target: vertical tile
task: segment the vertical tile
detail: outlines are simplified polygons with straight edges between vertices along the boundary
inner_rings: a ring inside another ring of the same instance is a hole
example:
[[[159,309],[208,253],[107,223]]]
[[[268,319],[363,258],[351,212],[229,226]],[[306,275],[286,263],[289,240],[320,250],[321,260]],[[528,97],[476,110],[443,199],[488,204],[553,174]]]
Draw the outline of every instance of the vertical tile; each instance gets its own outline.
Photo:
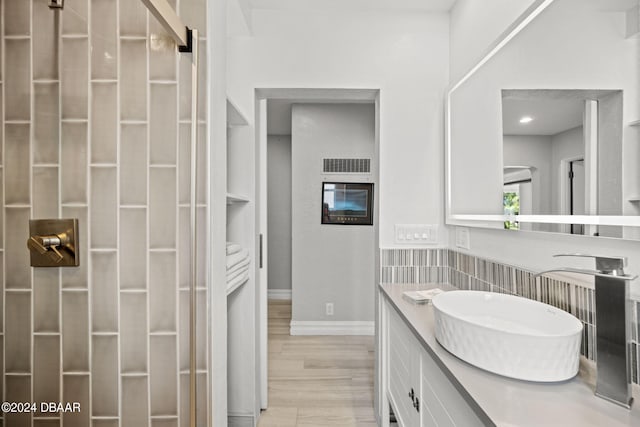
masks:
[[[6,396],[6,401],[13,402],[27,402],[31,401],[31,375],[27,375],[23,376],[5,376]],[[16,427],[31,427],[31,414],[27,413],[7,413],[5,416],[5,421],[7,426]]]
[[[178,300],[178,307],[179,313],[178,322],[178,341],[179,367],[180,371],[188,370],[190,365],[189,355],[190,349],[189,343],[190,313],[190,299],[189,290],[180,290]]]
[[[205,290],[197,290],[196,317],[196,363],[197,369],[203,371],[207,369],[207,334],[206,336],[207,328],[207,300],[206,296],[207,294]]]
[[[61,151],[62,155],[61,164],[61,201],[63,204],[74,203],[82,204],[87,202],[87,164],[88,160],[87,125],[86,123],[67,122],[62,124],[62,143]]]
[[[101,83],[93,82],[92,87],[91,140],[91,163],[117,163],[117,135],[118,129],[117,106],[117,83]]]
[[[6,235],[5,264],[6,270],[5,283],[6,289],[31,289],[31,272],[29,251],[25,249],[27,240],[29,237],[29,226],[30,208],[9,208],[5,210],[6,218]]]
[[[151,415],[177,415],[177,395],[178,381],[176,340],[176,336],[151,336],[150,341],[150,403]]]
[[[92,416],[118,416],[118,357],[117,336],[92,336],[92,400],[93,404],[92,409]]]
[[[122,377],[122,422],[121,427],[147,427],[149,422],[147,415],[149,406],[148,397],[148,380],[145,375],[140,377]]]
[[[149,242],[150,248],[176,248],[176,168],[150,168],[149,221]]]
[[[120,295],[121,309],[120,317],[121,335],[121,373],[138,373],[147,372],[147,332],[146,293],[135,293],[127,292]]]
[[[4,236],[5,238],[4,230],[5,210],[3,206],[0,206],[0,248],[4,248]],[[0,204],[4,199],[4,190],[3,192],[4,186],[4,181],[2,171],[0,171]],[[0,138],[2,138],[2,129],[0,126]],[[5,276],[0,276],[1,278]],[[1,117],[0,120],[1,123]]]
[[[120,25],[120,36],[138,36],[147,37],[147,10],[142,2],[132,1],[120,1],[120,15],[119,19]]]
[[[114,167],[91,167],[91,248],[116,248],[117,244],[117,169]]]
[[[4,0],[4,35],[30,35],[30,15],[31,11],[30,6],[30,2],[22,0]]]
[[[150,64],[149,69],[149,76],[150,80],[167,80],[176,81],[177,57],[177,49],[175,41],[166,32],[154,31],[150,30],[149,38],[150,42],[149,59]]]
[[[62,33],[65,34],[82,35],[87,34],[88,22],[88,0],[64,0],[64,12],[62,15],[63,22],[62,29]]]
[[[0,280],[0,307],[4,307],[4,299],[5,291],[4,280]],[[0,251],[0,278],[4,277],[4,253]],[[0,317],[0,330],[4,332],[4,308],[3,313]],[[0,344],[0,354],[4,354],[3,351],[4,347],[3,346],[3,341]],[[3,372],[2,359],[1,355],[0,358],[0,372]],[[1,402],[2,394],[0,390],[0,400]]]
[[[5,204],[9,205],[14,204],[30,204],[30,143],[29,138],[30,128],[30,124],[5,124],[5,145],[4,149],[5,177]]]
[[[60,14],[52,12],[47,6],[48,0],[35,0],[32,8],[33,22],[33,28],[36,30],[32,36],[33,56],[33,78],[54,80],[58,79],[58,60],[60,53],[60,39],[57,35],[60,24]]]
[[[147,120],[147,87],[146,40],[121,40],[120,59],[121,80],[120,81],[120,103],[121,119],[126,120]]]
[[[179,82],[179,112],[181,120],[190,120],[191,116],[191,101],[192,97],[191,80],[191,59],[187,56],[179,56],[180,75]],[[207,113],[206,106],[206,42],[201,40],[199,46],[200,57],[199,58],[198,83],[199,87],[198,100],[198,120],[206,120]]]
[[[111,253],[106,253],[96,252],[91,254],[92,276],[91,284],[92,288],[92,303],[91,307],[92,323],[92,328],[93,332],[118,332],[118,313],[117,308],[118,295],[117,272],[117,255],[115,252]]]
[[[88,80],[89,76],[88,45],[88,39],[83,39],[68,38],[62,40],[62,74],[61,79],[62,119],[88,119]],[[65,16],[71,15],[65,3]]]
[[[179,365],[181,370],[185,370],[189,369],[189,333],[190,299],[188,290],[181,290],[179,294],[179,324],[178,328],[179,342]],[[197,293],[196,316],[196,361],[197,369],[201,370],[205,370],[207,365],[206,356],[206,292],[200,289]]]
[[[150,91],[150,164],[176,165],[177,133],[177,107],[176,102],[177,98],[177,85],[171,84],[151,84]]]
[[[197,265],[197,270],[196,283],[199,288],[207,288],[207,256],[206,239],[198,232],[196,249]],[[197,230],[206,230],[206,207],[198,207],[196,211],[196,216]]]
[[[147,227],[146,208],[136,209],[120,209],[120,248],[119,252],[120,260],[120,285],[121,289],[146,289],[147,254],[146,247],[146,231]]]
[[[207,42],[203,40],[200,40],[199,45],[199,58],[198,81],[198,115],[197,113],[198,120],[203,121],[207,120],[207,72],[206,68],[207,60]]]
[[[58,167],[34,167],[33,169],[33,218],[54,218],[58,217],[58,208],[59,204],[58,193]]]
[[[189,427],[190,407],[190,402],[189,395],[190,391],[189,382],[189,374],[181,374],[179,379],[180,395],[180,427]]]
[[[7,373],[31,373],[31,292],[6,292],[5,299],[5,368]],[[8,393],[6,397],[10,397]]]
[[[47,164],[53,164],[58,163],[59,157],[59,138],[60,134],[59,125],[60,116],[59,111],[59,84],[56,82],[52,83],[34,83],[34,115],[33,158],[34,164],[46,163]]]
[[[197,374],[196,379],[196,396],[197,400],[196,405],[196,417],[197,421],[196,424],[200,426],[206,425],[207,419],[208,396],[207,387],[207,374],[202,372]]]
[[[208,198],[207,193],[207,166],[208,162],[207,143],[207,129],[206,125],[198,125],[197,154],[198,155],[197,162],[197,204],[205,204]]]
[[[5,111],[5,120],[30,120],[30,77],[31,73],[30,66],[30,41],[27,39],[7,39],[5,42],[5,57],[12,60],[5,63],[4,87],[5,89],[5,105],[12,106]]]
[[[176,282],[176,252],[151,252],[149,258],[150,267],[149,290],[150,322],[150,332],[159,332],[176,331],[176,291],[177,287]]]
[[[148,162],[147,145],[147,125],[143,124],[122,124],[121,131],[120,182],[121,182],[120,195],[120,202],[125,205],[145,205],[147,202],[147,166]]]
[[[62,363],[64,372],[87,372],[89,369],[89,331],[88,292],[82,291],[62,291],[62,354],[63,358]]]
[[[91,49],[92,55],[91,59],[92,63],[91,70],[93,79],[117,79],[117,0],[91,0],[91,36],[92,44]]]
[[[150,66],[150,80],[176,80],[177,49],[176,43],[154,16],[150,14],[149,25],[149,30],[150,50],[149,54]],[[170,6],[176,11],[176,0],[169,0]]]
[[[59,318],[60,312],[60,271],[56,268],[42,268],[33,270],[34,284],[34,332],[60,332]]]
[[[178,253],[178,284],[180,288],[188,288],[190,283],[190,211],[188,207],[181,207],[179,210],[179,229],[178,236],[179,240]]]
[[[191,145],[190,136],[190,124],[180,124],[179,145],[179,203],[188,205],[190,196],[190,173],[191,169],[190,158]],[[206,175],[207,170],[206,135],[206,125],[198,125],[197,155],[197,203],[201,204],[206,203],[207,195]]]
[[[6,377],[4,367],[4,357],[0,357],[0,372],[2,372],[3,378],[3,386],[7,378]],[[4,339],[4,335],[0,335],[0,351],[5,352]],[[6,399],[5,398],[4,387],[0,387],[0,397],[1,401],[5,401]]]
[[[179,124],[178,171],[178,195],[180,204],[188,204],[190,200],[190,153],[191,141],[190,143],[191,131],[190,124],[184,123]]]
[[[36,402],[60,402],[60,381],[61,377],[60,356],[60,335],[34,336],[34,364],[33,387],[33,400]],[[38,416],[44,415],[39,412]]]
[[[70,207],[66,206],[62,208],[62,218],[78,218],[79,249],[77,246],[75,251],[79,257],[80,266],[71,268],[61,268],[62,288],[87,288],[89,259],[88,254],[88,209],[85,207]]]
[[[65,412],[62,417],[64,427],[85,427],[90,425],[89,421],[90,417],[90,404],[89,375],[63,375],[63,402],[77,402],[80,404],[81,412]]]

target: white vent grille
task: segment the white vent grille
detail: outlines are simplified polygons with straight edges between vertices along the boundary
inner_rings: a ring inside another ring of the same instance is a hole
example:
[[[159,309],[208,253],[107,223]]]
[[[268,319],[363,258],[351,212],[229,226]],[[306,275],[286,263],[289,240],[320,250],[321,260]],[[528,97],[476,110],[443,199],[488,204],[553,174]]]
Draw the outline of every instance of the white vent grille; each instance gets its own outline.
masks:
[[[331,159],[323,159],[323,172],[328,173],[370,173],[370,159],[367,158],[353,159],[344,158],[340,159],[335,158]]]

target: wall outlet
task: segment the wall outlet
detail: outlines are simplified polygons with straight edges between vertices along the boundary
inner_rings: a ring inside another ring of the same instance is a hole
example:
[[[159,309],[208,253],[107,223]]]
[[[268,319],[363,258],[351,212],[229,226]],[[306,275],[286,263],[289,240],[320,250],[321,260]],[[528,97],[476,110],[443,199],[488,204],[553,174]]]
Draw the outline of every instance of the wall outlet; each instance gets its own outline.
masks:
[[[334,304],[332,303],[326,303],[325,310],[326,315],[329,316],[333,316],[334,314]]]
[[[469,250],[470,248],[470,242],[469,229],[462,227],[456,227],[455,241],[456,247]]]

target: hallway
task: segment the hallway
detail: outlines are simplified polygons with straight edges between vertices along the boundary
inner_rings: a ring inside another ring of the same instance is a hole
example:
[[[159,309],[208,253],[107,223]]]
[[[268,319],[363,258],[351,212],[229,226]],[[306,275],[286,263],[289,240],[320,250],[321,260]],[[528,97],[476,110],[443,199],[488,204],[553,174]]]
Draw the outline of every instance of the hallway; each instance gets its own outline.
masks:
[[[375,426],[373,402],[374,336],[289,336],[289,325],[291,318],[291,301],[269,300],[269,347],[268,396],[269,408],[262,413],[259,423],[259,427],[314,426]]]

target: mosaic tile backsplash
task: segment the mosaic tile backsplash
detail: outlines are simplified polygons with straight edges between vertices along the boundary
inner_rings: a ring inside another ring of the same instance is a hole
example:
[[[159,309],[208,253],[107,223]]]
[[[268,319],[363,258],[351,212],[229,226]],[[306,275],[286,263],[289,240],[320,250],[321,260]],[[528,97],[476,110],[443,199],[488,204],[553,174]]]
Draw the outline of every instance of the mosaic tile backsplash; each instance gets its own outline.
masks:
[[[538,280],[534,278],[534,272],[518,267],[447,249],[381,249],[380,254],[380,277],[382,283],[442,283],[451,285],[464,290],[477,290],[512,294],[546,303],[571,313],[584,323],[581,354],[591,360],[595,360],[595,298],[594,291],[579,284],[543,277]],[[632,364],[632,381],[640,385],[640,302],[631,300],[632,320],[632,340],[629,348]]]

